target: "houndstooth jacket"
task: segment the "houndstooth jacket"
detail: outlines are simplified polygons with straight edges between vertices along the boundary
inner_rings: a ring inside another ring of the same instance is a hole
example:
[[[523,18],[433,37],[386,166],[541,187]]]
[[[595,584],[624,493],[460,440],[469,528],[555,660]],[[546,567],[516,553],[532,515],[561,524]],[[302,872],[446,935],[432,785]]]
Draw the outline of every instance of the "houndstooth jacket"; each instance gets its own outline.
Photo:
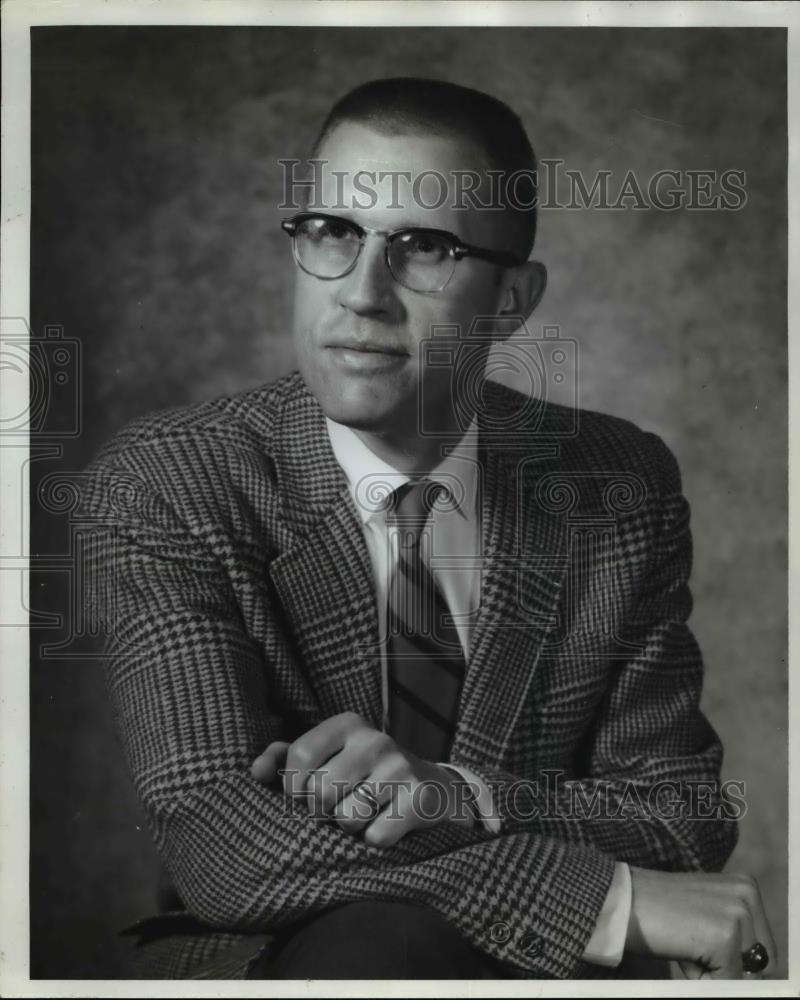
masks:
[[[576,978],[606,974],[581,959],[611,881],[615,860],[663,870],[720,870],[736,842],[736,827],[719,786],[721,745],[699,708],[702,658],[686,622],[691,609],[689,516],[675,459],[659,438],[615,417],[528,400],[496,383],[486,383],[479,419],[483,561],[481,594],[450,760],[477,772],[492,790],[502,825],[498,834],[446,825],[411,834],[390,849],[373,848],[252,779],[249,764],[273,739],[294,739],[330,715],[352,710],[380,729],[382,707],[376,606],[368,553],[347,482],[331,451],[322,411],[296,372],[256,390],[135,420],[103,448],[87,471],[82,491],[90,614],[107,632],[107,679],[125,754],[160,854],[185,908],[142,923],[138,929],[156,961],[147,975],[203,978],[244,976],[276,931],[309,914],[349,901],[393,898],[432,907],[515,977]],[[705,818],[692,818],[691,789],[707,782]]]

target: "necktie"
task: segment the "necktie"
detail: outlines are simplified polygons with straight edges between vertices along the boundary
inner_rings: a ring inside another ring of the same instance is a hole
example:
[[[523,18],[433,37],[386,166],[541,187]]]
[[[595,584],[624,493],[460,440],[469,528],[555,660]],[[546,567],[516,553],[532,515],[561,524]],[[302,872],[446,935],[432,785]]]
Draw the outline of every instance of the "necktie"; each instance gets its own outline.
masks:
[[[422,557],[423,548],[430,545],[430,534],[423,530],[436,497],[445,488],[428,480],[407,483],[395,491],[387,522],[397,530],[397,558],[389,586],[387,624],[387,661],[389,696],[389,733],[400,745],[426,760],[443,761],[447,759],[455,728],[459,694],[465,669],[464,655],[455,626],[447,621],[449,612],[444,598]],[[431,522],[435,522],[436,512],[432,511]]]

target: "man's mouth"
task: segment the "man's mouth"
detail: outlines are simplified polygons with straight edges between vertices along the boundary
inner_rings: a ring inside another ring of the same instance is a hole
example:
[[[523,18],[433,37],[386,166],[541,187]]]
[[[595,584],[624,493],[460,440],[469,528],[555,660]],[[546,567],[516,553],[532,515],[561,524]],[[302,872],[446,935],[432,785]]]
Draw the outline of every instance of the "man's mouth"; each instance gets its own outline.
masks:
[[[371,373],[399,368],[409,357],[408,351],[397,346],[378,341],[361,340],[348,338],[337,341],[327,346],[337,364],[348,371]]]
[[[408,351],[400,347],[378,341],[361,340],[353,338],[339,340],[327,346],[334,350],[344,350],[356,352],[383,354],[406,357],[408,356]]]

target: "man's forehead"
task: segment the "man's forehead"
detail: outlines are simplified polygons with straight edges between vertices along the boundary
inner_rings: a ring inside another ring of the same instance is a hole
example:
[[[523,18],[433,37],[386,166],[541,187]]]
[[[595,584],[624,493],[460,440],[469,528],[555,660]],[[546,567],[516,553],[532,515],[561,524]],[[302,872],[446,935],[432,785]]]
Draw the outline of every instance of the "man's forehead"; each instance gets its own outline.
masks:
[[[335,161],[344,168],[372,170],[408,169],[419,172],[426,170],[456,171],[463,170],[484,170],[488,168],[487,156],[474,142],[454,134],[436,134],[411,127],[401,130],[383,130],[363,123],[345,121],[336,126],[326,137],[318,149],[317,158]]]
[[[308,208],[346,214],[365,223],[366,212],[372,218],[381,215],[387,225],[414,225],[453,229],[461,234],[466,223],[472,232],[476,220],[466,218],[480,212],[469,192],[486,192],[486,159],[474,145],[457,137],[410,132],[384,133],[357,123],[345,122],[338,126],[320,146],[315,157],[313,197],[307,199]]]

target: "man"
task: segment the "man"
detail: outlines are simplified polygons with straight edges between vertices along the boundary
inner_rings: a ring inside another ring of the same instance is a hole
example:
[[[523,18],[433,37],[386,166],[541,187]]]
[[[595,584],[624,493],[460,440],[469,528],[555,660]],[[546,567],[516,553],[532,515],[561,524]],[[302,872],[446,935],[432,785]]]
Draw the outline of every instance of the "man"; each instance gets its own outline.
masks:
[[[294,334],[301,373],[236,396],[135,421],[101,452],[87,477],[83,508],[98,523],[91,539],[93,600],[109,631],[109,683],[132,773],[179,901],[174,911],[139,927],[164,976],[294,978],[410,978],[577,977],[614,974],[624,953],[677,960],[683,975],[726,978],[769,971],[775,948],[753,879],[718,875],[735,842],[734,811],[719,788],[720,742],[698,708],[703,662],[685,622],[691,609],[688,513],[675,460],[659,439],[615,418],[525,398],[483,378],[490,346],[523,324],[544,292],[545,268],[530,260],[536,214],[509,184],[499,207],[488,192],[492,179],[529,176],[536,163],[520,122],[506,106],[484,94],[440,82],[390,79],[358,87],[333,107],[314,148],[320,171],[302,211],[283,221],[297,261]]]

